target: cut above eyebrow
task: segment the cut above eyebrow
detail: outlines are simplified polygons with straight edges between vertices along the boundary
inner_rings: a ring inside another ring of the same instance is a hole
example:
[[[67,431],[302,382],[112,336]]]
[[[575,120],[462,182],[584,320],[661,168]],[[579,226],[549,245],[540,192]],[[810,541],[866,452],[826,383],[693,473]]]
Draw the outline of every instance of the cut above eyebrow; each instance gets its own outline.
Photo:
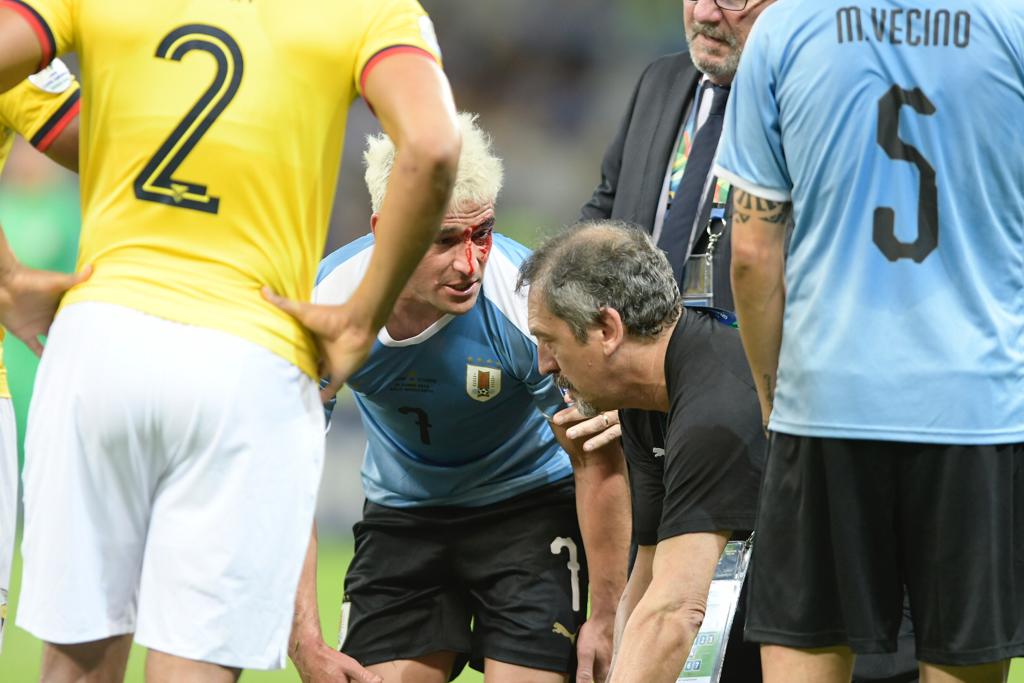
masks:
[[[467,228],[460,226],[442,226],[439,232],[439,236],[445,236],[451,233],[464,233]],[[495,218],[493,216],[477,225],[473,226],[469,226],[469,230],[476,231],[482,229],[493,229],[495,225]]]

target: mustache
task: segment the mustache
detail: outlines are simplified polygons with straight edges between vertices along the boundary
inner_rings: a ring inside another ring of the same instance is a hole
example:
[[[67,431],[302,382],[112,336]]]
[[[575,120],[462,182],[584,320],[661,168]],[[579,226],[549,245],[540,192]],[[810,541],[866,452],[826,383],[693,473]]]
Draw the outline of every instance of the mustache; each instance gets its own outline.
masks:
[[[564,391],[574,392],[575,388],[572,383],[561,374],[558,374],[555,379],[556,385],[558,388]]]
[[[715,25],[696,21],[691,25],[691,39],[699,35],[703,35],[710,38],[726,42],[730,47],[734,48],[738,47],[738,42],[735,36],[731,35]]]

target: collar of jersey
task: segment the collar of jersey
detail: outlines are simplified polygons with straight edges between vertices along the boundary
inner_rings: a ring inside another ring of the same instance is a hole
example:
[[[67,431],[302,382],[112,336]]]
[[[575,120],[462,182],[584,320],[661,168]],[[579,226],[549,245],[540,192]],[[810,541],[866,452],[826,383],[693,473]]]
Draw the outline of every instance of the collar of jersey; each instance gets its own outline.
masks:
[[[394,348],[418,345],[428,340],[439,332],[453,320],[456,316],[453,314],[446,314],[420,333],[412,337],[401,340],[394,340],[384,326],[378,333],[378,340],[382,345]]]

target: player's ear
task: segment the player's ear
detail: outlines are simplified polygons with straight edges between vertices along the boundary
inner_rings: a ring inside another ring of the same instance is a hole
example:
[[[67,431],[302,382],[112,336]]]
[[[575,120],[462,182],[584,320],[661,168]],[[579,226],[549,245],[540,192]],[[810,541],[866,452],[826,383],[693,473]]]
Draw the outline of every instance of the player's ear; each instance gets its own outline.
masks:
[[[371,233],[375,234],[377,224],[379,220],[379,214],[375,212],[372,213],[370,221]]]
[[[601,309],[600,318],[598,322],[598,329],[600,334],[602,347],[606,356],[612,355],[624,342],[626,331],[620,314],[616,309],[609,307],[605,307]]]

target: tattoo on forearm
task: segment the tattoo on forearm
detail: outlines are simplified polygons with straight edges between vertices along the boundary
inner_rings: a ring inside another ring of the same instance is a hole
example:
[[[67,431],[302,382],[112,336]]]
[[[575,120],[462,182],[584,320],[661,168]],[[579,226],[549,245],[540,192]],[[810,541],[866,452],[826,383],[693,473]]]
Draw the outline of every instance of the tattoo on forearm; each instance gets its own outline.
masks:
[[[762,415],[762,427],[767,437],[768,431],[769,417],[774,408],[774,403],[775,379],[773,375],[765,372],[762,376],[763,384],[765,388],[766,399],[768,410],[768,415]]]
[[[790,202],[776,202],[752,195],[737,188],[734,192],[734,203],[733,220],[738,223],[746,223],[753,219],[757,219],[772,225],[784,225],[789,219],[792,206]]]
[[[775,388],[774,384],[775,380],[772,374],[765,373],[763,376],[763,380],[765,388],[768,404],[770,408],[774,408],[774,394]]]

